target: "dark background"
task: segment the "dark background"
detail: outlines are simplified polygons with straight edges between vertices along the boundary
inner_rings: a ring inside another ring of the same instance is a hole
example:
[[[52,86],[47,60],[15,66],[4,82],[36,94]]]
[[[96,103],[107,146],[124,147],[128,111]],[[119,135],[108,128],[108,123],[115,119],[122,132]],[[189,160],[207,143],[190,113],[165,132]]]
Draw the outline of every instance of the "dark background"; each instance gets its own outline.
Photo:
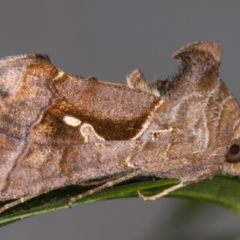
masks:
[[[239,85],[240,51],[240,26],[239,1],[123,1],[66,1],[27,1],[19,0],[13,1],[0,1],[0,57],[19,54],[40,52],[48,54],[55,65],[68,72],[83,76],[93,75],[103,80],[125,82],[126,76],[137,68],[141,70],[149,80],[163,79],[175,72],[177,64],[171,57],[173,53],[181,47],[191,42],[205,40],[211,40],[220,43],[223,49],[221,76],[225,81],[232,92],[240,99]],[[145,202],[140,199],[129,199],[106,201],[41,215],[11,224],[0,229],[0,239],[36,240],[45,239],[71,240],[80,239],[115,239],[136,240],[209,239],[236,239],[240,234],[240,221],[234,214],[215,205],[177,199],[164,198],[151,202]]]

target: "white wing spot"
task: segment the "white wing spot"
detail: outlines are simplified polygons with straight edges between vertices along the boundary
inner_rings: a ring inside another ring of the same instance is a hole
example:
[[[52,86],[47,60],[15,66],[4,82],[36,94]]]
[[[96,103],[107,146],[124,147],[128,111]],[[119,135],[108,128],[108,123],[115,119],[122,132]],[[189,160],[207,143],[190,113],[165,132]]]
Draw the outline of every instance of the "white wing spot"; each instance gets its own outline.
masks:
[[[78,119],[74,117],[70,116],[64,116],[63,119],[64,122],[68,125],[75,127],[79,126],[81,123],[82,122]]]

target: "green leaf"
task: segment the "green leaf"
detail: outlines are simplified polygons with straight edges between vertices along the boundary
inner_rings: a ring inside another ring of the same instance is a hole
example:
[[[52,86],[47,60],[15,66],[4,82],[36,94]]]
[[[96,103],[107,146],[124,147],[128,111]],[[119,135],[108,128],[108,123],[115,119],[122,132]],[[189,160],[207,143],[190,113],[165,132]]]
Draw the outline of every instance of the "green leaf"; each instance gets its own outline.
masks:
[[[240,180],[237,178],[233,178],[221,176],[217,176],[212,180],[205,180],[198,183],[177,190],[168,195],[169,197],[173,197],[202,200],[212,202],[227,208],[227,209],[231,210],[240,217]],[[86,191],[86,188],[78,187],[70,187],[58,190],[42,195],[23,204],[17,206],[1,214],[0,221],[0,226],[1,226],[29,217],[39,214],[60,209],[68,208],[68,202],[70,198]],[[154,195],[178,183],[178,180],[170,179],[172,180],[163,180],[135,183],[129,182],[123,185],[115,187],[76,202],[73,206],[94,202],[117,198],[136,197],[138,196],[137,191],[141,191],[145,195]],[[6,203],[2,203],[3,206]]]

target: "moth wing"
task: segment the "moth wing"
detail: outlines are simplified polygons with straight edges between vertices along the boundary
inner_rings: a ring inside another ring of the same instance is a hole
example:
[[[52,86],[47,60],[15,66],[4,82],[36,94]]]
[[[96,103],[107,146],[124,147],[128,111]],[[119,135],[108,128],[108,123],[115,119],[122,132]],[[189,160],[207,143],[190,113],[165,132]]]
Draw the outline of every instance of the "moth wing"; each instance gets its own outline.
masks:
[[[45,87],[45,78],[50,75],[56,73],[56,70],[50,62],[50,60],[47,55],[41,54],[32,54],[30,55],[24,55],[7,57],[1,60],[0,61],[0,191],[2,191],[9,185],[9,174],[15,167],[20,158],[25,154],[29,146],[29,139],[31,130],[38,120],[43,110],[47,107],[52,96],[51,91]]]

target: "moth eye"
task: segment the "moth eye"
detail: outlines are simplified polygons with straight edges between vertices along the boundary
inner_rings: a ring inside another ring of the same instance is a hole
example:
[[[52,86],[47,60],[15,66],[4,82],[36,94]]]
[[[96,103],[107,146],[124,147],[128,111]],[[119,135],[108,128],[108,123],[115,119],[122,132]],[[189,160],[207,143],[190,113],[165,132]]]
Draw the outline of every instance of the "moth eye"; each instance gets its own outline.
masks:
[[[240,146],[237,144],[233,144],[229,149],[226,157],[226,161],[230,163],[236,163],[240,162]]]

